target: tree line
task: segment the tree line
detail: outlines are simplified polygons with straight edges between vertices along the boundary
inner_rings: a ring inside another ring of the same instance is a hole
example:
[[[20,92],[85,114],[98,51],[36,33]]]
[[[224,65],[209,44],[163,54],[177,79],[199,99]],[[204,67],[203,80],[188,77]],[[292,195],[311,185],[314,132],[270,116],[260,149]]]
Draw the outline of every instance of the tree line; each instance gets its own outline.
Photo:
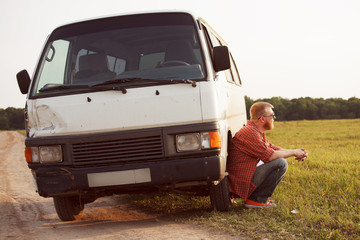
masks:
[[[360,99],[355,97],[350,98],[347,100],[340,98],[331,98],[327,99],[319,98],[313,98],[307,97],[303,98],[291,99],[276,97],[253,100],[246,96],[245,99],[248,116],[249,118],[249,110],[252,104],[260,101],[267,102],[271,103],[274,107],[274,111],[276,116],[276,120],[280,121],[303,120],[337,119],[349,119],[360,118]]]
[[[312,98],[308,97],[304,98],[290,99],[278,97],[259,99],[254,100],[247,96],[245,96],[245,100],[248,119],[249,117],[249,110],[252,104],[256,102],[263,101],[271,103],[274,107],[274,113],[275,111],[277,121],[306,120],[335,119],[345,119],[360,118],[360,99],[355,97],[350,98],[346,100],[341,98],[331,98],[327,99],[319,98]],[[10,107],[6,109],[0,109],[0,130],[17,130],[25,128],[24,117],[24,109]]]

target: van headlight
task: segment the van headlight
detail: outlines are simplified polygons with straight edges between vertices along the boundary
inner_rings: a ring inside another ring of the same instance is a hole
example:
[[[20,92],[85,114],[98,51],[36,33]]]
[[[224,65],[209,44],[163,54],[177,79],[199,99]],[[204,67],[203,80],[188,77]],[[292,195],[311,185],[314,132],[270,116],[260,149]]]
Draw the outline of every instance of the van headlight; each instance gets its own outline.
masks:
[[[198,150],[216,148],[220,148],[221,146],[221,138],[220,133],[216,131],[216,132],[191,133],[186,134],[182,134],[176,135],[176,147],[178,152],[194,151]]]
[[[49,163],[63,162],[62,154],[62,150],[61,145],[55,145],[53,146],[47,146],[31,147],[27,147],[25,153],[27,162]]]

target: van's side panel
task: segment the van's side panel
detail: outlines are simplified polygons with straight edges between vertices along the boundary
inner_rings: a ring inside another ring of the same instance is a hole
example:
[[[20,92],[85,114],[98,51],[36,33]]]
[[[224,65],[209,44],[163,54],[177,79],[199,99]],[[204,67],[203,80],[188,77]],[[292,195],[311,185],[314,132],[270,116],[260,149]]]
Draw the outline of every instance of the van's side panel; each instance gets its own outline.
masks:
[[[219,73],[214,81],[205,82],[200,85],[201,89],[200,93],[201,97],[203,117],[204,121],[216,121],[219,125],[222,137],[222,142],[221,155],[223,160],[221,163],[221,177],[225,173],[228,141],[228,132],[235,134],[246,122],[246,113],[243,107],[244,105],[244,97],[242,87],[231,83],[227,81],[223,73]]]

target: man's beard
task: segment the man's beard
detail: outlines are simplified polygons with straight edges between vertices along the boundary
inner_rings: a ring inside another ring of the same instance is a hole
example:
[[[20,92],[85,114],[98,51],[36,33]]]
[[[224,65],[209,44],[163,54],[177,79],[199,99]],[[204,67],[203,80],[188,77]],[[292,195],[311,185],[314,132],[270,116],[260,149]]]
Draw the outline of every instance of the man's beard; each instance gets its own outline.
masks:
[[[266,121],[264,125],[265,130],[272,130],[274,127],[273,122],[271,121]]]

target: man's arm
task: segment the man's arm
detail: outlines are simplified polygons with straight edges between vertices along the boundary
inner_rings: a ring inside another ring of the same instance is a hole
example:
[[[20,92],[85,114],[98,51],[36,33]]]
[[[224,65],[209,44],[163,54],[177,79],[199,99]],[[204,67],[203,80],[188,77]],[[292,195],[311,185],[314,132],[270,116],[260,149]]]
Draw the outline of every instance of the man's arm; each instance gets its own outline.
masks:
[[[306,150],[304,149],[281,149],[274,151],[274,152],[269,159],[271,161],[278,158],[286,158],[290,157],[295,156],[295,159],[299,161],[304,161],[307,157],[308,154]]]

